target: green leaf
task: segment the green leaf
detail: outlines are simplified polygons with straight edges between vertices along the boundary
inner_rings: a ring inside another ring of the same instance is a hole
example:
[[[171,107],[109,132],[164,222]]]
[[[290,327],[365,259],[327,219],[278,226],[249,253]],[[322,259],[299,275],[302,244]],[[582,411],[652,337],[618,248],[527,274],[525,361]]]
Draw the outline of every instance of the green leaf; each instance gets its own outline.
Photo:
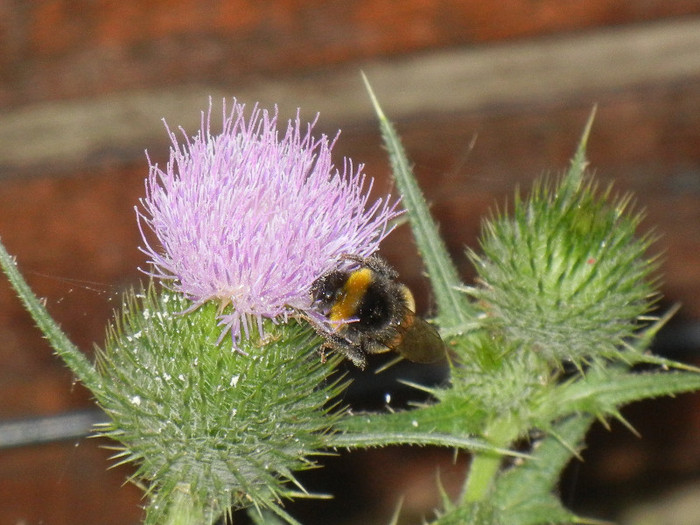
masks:
[[[468,424],[470,420],[465,410],[460,414],[453,404],[438,403],[438,404],[407,411],[385,414],[360,414],[346,415],[334,426],[339,432],[328,439],[333,447],[361,448],[394,445],[399,444],[444,446],[502,456],[525,457],[528,456],[505,448],[495,446],[484,439],[469,433],[469,429],[477,426]]]
[[[595,419],[590,414],[581,416],[573,416],[555,425],[551,433],[541,441],[534,444],[530,460],[512,468],[501,476],[496,485],[495,496],[499,506],[505,510],[515,509],[537,495],[547,494],[555,488],[561,473],[571,459],[583,445],[584,436]]]
[[[412,172],[408,159],[394,127],[384,114],[366,76],[362,75],[379,121],[382,134],[389,156],[395,181],[402,196],[419,252],[424,261],[435,298],[437,309],[436,320],[441,329],[448,330],[452,328],[467,326],[470,319],[475,315],[475,311],[464,294],[457,290],[461,283],[456,269],[443,242],[437,225],[430,215],[429,208]]]
[[[81,382],[94,393],[101,391],[104,387],[102,379],[95,368],[85,356],[68,338],[35,295],[18,270],[15,260],[9,254],[0,241],[0,265],[25,307],[49,342],[55,352],[66,364]]]
[[[638,373],[609,368],[603,370],[591,370],[577,380],[557,386],[546,395],[535,410],[534,417],[540,420],[542,424],[570,414],[584,412],[601,416],[617,416],[619,408],[634,401],[695,391],[700,389],[700,374],[693,372],[665,372],[661,371]]]
[[[494,503],[499,509],[499,514],[503,523],[515,525],[533,525],[563,523],[587,522],[565,509],[561,503],[553,494],[562,471],[576,453],[583,445],[585,434],[594,420],[593,416],[574,416],[556,425],[552,433],[533,446],[532,457],[518,465],[513,467],[498,478],[494,492]]]

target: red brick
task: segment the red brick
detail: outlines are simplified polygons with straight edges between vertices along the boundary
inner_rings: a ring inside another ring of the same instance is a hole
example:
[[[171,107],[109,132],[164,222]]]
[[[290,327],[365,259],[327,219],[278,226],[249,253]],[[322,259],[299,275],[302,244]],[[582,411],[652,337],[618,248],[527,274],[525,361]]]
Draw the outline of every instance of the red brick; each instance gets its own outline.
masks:
[[[236,82],[259,75],[287,75],[373,57],[398,55],[450,46],[468,45],[511,39],[700,13],[700,0],[654,1],[649,2],[602,0],[583,2],[576,0],[511,0],[499,4],[457,0],[442,1],[408,0],[401,2],[386,0],[292,2],[215,1],[208,2],[164,0],[149,2],[140,0],[106,1],[53,0],[35,3],[14,2],[4,9],[5,28],[0,27],[0,36],[6,40],[4,56],[0,50],[0,105],[15,106],[36,101],[91,96],[120,90],[162,86],[185,82]]]

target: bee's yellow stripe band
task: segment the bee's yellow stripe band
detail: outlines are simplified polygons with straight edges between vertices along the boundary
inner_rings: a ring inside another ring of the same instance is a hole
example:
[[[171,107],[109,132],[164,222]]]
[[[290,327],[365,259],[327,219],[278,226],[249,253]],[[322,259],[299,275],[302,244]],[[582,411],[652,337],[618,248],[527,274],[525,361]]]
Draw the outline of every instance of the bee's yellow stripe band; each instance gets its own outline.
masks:
[[[338,322],[350,319],[354,317],[365,294],[373,279],[373,272],[368,268],[362,268],[351,273],[343,287],[342,295],[331,308],[329,317],[330,321]]]

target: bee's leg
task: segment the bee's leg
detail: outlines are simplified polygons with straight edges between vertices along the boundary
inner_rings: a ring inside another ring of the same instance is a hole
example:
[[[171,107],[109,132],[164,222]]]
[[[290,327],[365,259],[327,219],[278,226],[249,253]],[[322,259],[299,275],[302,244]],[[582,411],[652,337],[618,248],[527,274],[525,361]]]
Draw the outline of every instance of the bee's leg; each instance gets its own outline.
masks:
[[[325,346],[338,352],[353,363],[356,366],[361,369],[365,368],[367,363],[366,354],[360,345],[356,345],[349,342],[343,337],[336,335],[329,335],[327,337],[329,341]]]
[[[340,255],[339,259],[342,260],[349,260],[355,262],[359,264],[365,264],[366,260],[368,259],[354,254],[346,253],[344,253]]]

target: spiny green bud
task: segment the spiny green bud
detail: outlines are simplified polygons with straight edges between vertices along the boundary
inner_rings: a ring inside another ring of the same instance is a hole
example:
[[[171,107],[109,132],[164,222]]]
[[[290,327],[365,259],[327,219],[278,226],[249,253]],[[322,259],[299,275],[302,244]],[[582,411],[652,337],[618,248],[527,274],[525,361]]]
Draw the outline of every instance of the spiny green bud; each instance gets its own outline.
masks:
[[[477,407],[479,412],[490,415],[515,414],[522,410],[526,411],[533,395],[542,390],[542,386],[551,372],[546,363],[532,353],[518,352],[517,344],[486,333],[479,333],[470,339],[470,351],[472,358],[463,362],[460,366],[453,369],[451,378],[452,388],[445,391],[445,396],[456,397],[462,403],[468,399],[471,406]]]
[[[265,341],[255,336],[241,339],[236,350],[229,339],[219,342],[216,305],[208,303],[189,313],[184,313],[191,304],[179,295],[151,287],[139,294],[127,294],[122,314],[110,327],[104,350],[99,351],[99,370],[105,379],[105,391],[98,394],[98,401],[111,419],[101,433],[122,443],[116,458],[139,465],[135,477],[148,483],[150,500],[146,523],[163,523],[178,495],[184,495],[205,513],[203,523],[211,523],[229,509],[253,505],[259,509],[268,508],[287,519],[279,505],[283,499],[304,493],[292,472],[313,466],[312,456],[321,454],[335,416],[329,413],[332,399],[343,387],[329,378],[337,360],[321,364],[316,336],[296,322],[265,326]],[[301,489],[294,492],[288,482]]]
[[[656,264],[642,258],[651,241],[649,237],[637,238],[633,235],[642,215],[628,212],[630,197],[616,198],[610,197],[610,189],[597,195],[595,185],[580,172],[573,168],[557,185],[547,181],[536,183],[529,199],[523,200],[517,195],[511,218],[498,214],[485,224],[481,246],[484,254],[469,253],[479,275],[480,285],[471,291],[481,302],[506,338],[524,344],[551,362],[571,361],[579,363],[594,355],[608,355],[635,331],[639,317],[649,310],[653,297],[653,286],[646,280]]]

